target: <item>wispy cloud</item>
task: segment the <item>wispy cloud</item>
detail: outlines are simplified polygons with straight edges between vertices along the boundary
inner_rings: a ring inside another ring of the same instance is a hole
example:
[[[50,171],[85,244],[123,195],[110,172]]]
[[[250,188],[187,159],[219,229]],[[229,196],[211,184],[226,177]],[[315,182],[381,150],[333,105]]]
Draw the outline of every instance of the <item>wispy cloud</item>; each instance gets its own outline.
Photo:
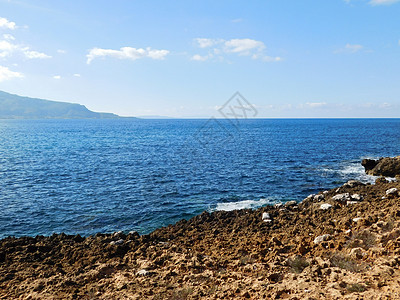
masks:
[[[16,23],[14,22],[12,22],[5,18],[1,17],[0,18],[0,28],[4,28],[13,30],[17,28]]]
[[[242,39],[235,39],[227,40],[221,39],[199,38],[194,39],[196,46],[202,49],[207,49],[208,53],[205,55],[196,54],[191,57],[192,60],[202,61],[213,58],[217,56],[220,58],[222,54],[236,54],[240,56],[248,56],[254,59],[259,59],[263,61],[270,62],[275,61],[279,61],[282,59],[279,57],[275,57],[267,56],[265,53],[266,45],[261,41],[246,38]]]
[[[72,75],[75,77],[81,77],[81,74],[76,73]]]
[[[400,2],[400,0],[369,0],[364,2],[368,2],[368,4],[373,6],[386,5],[391,5]],[[353,0],[344,0],[347,4],[350,4],[355,1]]]
[[[120,50],[107,49],[97,48],[92,48],[87,55],[87,64],[89,64],[96,58],[100,58],[111,57],[120,59],[124,59],[135,60],[143,58],[150,58],[156,60],[162,60],[169,54],[169,50],[162,50],[152,49],[149,47],[145,49],[143,48],[121,47]]]
[[[61,79],[61,76],[60,75],[56,75],[52,77],[57,80]]]
[[[369,3],[369,4],[374,6],[381,5],[389,5],[394,4],[398,2],[400,2],[400,0],[371,0]]]
[[[0,66],[0,82],[1,82],[15,78],[22,78],[24,77],[22,73],[17,72],[9,70],[9,68],[2,66]]]
[[[304,105],[306,105],[306,107],[313,108],[321,108],[327,105],[327,103],[325,102],[308,102]]]
[[[25,58],[30,59],[42,59],[51,58],[51,56],[41,52],[31,50],[30,47],[25,46],[13,43],[12,41],[13,39],[9,37],[11,36],[7,36],[5,37],[9,39],[1,40],[0,41],[0,57],[6,57],[11,56],[16,53],[22,54]]]
[[[357,44],[348,44],[350,43],[346,44],[344,48],[339,49],[335,51],[333,52],[337,54],[340,53],[349,53],[351,54],[356,53],[364,49],[364,46]]]

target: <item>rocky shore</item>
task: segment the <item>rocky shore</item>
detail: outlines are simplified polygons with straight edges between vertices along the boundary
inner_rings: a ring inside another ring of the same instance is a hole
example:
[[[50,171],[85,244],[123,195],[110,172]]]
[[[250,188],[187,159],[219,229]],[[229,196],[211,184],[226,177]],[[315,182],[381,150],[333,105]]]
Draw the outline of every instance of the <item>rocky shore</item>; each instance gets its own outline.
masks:
[[[183,220],[174,225],[159,229],[148,235],[140,236],[136,233],[99,234],[88,237],[60,235],[14,238],[10,237],[0,241],[0,299],[272,299],[400,299],[400,182],[378,178],[375,184],[366,184],[356,181],[350,181],[342,186],[310,196],[300,203],[293,202],[264,207],[257,210],[242,210],[227,212],[204,213],[187,221]]]

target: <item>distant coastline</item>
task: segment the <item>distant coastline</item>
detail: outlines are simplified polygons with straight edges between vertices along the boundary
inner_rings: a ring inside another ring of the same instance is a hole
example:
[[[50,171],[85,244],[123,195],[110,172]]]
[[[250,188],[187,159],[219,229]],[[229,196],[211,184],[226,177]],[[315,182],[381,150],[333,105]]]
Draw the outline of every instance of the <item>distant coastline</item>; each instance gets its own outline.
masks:
[[[112,113],[94,112],[88,109],[83,105],[74,103],[62,102],[20,96],[0,91],[0,119],[118,119],[122,117]]]

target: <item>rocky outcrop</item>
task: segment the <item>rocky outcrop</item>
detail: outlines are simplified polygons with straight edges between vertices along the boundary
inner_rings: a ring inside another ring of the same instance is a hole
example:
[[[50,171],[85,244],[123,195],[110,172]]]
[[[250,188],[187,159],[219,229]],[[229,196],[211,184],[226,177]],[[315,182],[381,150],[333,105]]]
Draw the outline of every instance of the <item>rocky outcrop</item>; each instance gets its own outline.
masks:
[[[362,164],[365,168],[365,172],[369,175],[380,176],[395,177],[396,175],[400,175],[400,156],[396,156],[398,157],[390,157],[380,158],[379,160],[365,159],[362,160]]]
[[[253,210],[220,211],[211,213],[206,212],[189,220],[183,220],[173,225],[158,229],[148,235],[139,236],[138,232],[103,234],[86,237],[57,234],[47,237],[39,236],[35,237],[7,238],[0,241],[0,299],[210,299],[400,299],[400,181],[377,180],[375,184],[362,184],[351,182],[341,187],[310,196],[300,203],[293,202],[283,205],[268,206]]]

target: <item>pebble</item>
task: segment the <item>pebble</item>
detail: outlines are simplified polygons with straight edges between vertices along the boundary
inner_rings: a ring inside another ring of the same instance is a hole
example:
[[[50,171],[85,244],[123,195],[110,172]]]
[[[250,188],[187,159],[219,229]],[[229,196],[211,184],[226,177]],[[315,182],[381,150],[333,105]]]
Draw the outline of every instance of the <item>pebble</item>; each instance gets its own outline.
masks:
[[[351,219],[353,220],[353,222],[357,223],[359,221],[363,219],[360,217],[355,218]]]
[[[360,202],[356,201],[347,201],[347,205],[357,204]]]
[[[325,197],[325,195],[323,194],[318,194],[320,195],[316,195],[314,198],[314,200],[318,201],[318,202],[322,201]]]

